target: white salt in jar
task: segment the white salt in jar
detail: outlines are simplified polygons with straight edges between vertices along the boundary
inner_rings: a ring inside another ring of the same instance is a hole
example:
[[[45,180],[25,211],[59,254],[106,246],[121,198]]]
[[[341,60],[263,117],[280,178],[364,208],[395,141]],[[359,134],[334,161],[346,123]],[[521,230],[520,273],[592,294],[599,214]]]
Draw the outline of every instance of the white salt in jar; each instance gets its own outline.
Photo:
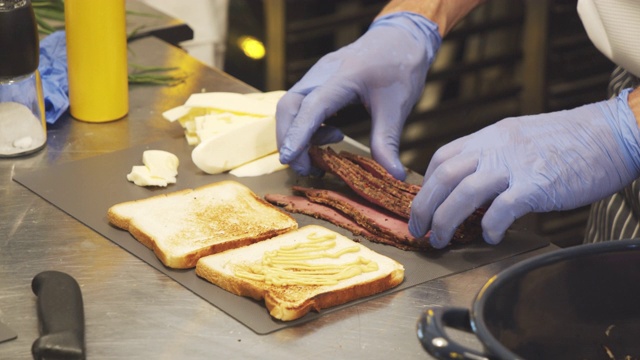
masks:
[[[36,22],[32,6],[30,0],[1,0],[0,5],[0,60],[0,157],[10,157],[30,154],[43,148],[46,143],[46,127],[43,96],[41,83],[38,71],[39,53],[39,43]]]

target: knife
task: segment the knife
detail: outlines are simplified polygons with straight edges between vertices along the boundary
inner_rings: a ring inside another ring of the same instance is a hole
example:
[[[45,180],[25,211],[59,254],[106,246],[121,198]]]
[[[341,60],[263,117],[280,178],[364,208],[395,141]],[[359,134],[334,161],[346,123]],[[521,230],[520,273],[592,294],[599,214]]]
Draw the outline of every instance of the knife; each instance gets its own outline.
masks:
[[[44,271],[35,276],[32,281],[32,289],[37,298],[37,307],[41,336],[35,340],[32,346],[32,352],[34,359],[85,359],[85,343],[84,314],[82,296],[79,286],[75,279],[66,273],[55,271]]]

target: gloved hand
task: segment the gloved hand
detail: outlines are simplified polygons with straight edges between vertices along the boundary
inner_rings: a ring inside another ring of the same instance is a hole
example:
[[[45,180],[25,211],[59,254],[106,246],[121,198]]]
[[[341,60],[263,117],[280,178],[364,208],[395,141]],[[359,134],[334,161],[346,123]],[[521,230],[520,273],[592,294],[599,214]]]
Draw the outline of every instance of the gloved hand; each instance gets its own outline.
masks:
[[[589,204],[616,192],[640,176],[640,132],[628,103],[629,88],[614,99],[584,106],[571,110],[539,115],[505,119],[468,136],[456,140],[444,146],[437,151],[427,169],[422,189],[413,201],[409,224],[410,232],[417,237],[424,236],[427,230],[431,229],[430,243],[438,249],[448,244],[457,226],[477,208],[489,205],[482,221],[483,235],[486,242],[496,244],[501,241],[508,227],[517,219],[529,212],[543,212],[572,209]]]
[[[366,33],[353,43],[321,58],[300,81],[289,90],[278,103],[276,115],[277,123],[277,137],[281,163],[288,164],[302,176],[318,170],[312,168],[307,150],[310,144],[321,145],[341,141],[344,135],[337,129],[322,125],[324,120],[348,104],[360,100],[372,116],[372,127],[371,140],[372,156],[394,176],[399,179],[404,179],[406,175],[398,154],[398,148],[404,122],[421,94],[425,84],[427,71],[442,40],[436,24],[417,14],[406,12],[397,12],[381,17],[374,22]]]

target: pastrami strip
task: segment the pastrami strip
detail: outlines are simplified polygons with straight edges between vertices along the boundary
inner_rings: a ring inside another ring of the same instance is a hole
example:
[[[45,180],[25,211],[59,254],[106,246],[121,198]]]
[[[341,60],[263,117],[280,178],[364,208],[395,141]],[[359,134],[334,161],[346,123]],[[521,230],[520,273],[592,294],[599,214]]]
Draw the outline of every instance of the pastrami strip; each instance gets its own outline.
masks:
[[[341,157],[330,148],[323,149],[318,147],[311,147],[309,153],[316,166],[330,172],[339,177],[351,188],[359,195],[373,203],[378,205],[400,216],[405,219],[409,219],[410,209],[410,205],[413,197],[409,194],[404,195],[401,191],[389,186],[385,186],[384,182],[361,168],[352,162]]]
[[[356,179],[367,185],[366,190],[371,189],[371,194],[382,195],[387,195],[397,200],[394,204],[399,201],[403,206],[398,214],[404,217],[404,213],[409,207],[415,195],[405,192],[398,188],[387,179],[381,178],[348,158],[338,154],[329,147],[323,150],[329,161],[334,161],[346,168],[349,174],[354,175]],[[357,181],[352,185],[360,185]],[[387,209],[395,213],[394,209]],[[408,219],[408,212],[406,217]]]
[[[387,170],[374,160],[370,158],[345,151],[341,151],[339,155],[355,163],[371,174],[391,185],[401,190],[414,195],[418,193],[421,187],[421,186],[405,182],[397,179],[390,174]]]
[[[378,234],[393,239],[396,244],[419,248],[427,248],[430,246],[426,238],[417,239],[410,234],[407,222],[403,219],[397,217],[381,208],[374,207],[360,199],[343,194],[334,191],[321,189],[315,189],[293,186],[294,191],[301,192],[311,201],[329,206],[340,211],[350,217],[358,224],[375,234]]]
[[[288,211],[308,215],[320,219],[329,221],[334,224],[346,229],[357,235],[367,235],[374,236],[368,230],[358,224],[350,218],[330,207],[321,204],[315,203],[304,197],[294,195],[266,194],[265,200],[275,205],[282,207]]]
[[[305,197],[292,195],[271,194],[267,194],[264,199],[275,205],[282,207],[287,211],[293,213],[298,213],[311,216],[315,218],[327,221],[335,225],[345,229],[357,236],[361,236],[370,241],[389,245],[396,246],[397,244],[394,240],[379,234],[375,234],[361,226],[352,219],[344,214],[328,206],[312,202]],[[400,248],[406,250],[413,250],[410,246],[401,246]]]

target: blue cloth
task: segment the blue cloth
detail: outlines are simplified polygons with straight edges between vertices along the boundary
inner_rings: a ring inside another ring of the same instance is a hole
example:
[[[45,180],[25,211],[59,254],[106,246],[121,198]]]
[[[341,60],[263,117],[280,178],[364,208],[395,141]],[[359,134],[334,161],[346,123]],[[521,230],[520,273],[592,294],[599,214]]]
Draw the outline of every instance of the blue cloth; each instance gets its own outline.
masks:
[[[69,107],[68,86],[67,56],[66,49],[66,39],[64,31],[58,31],[49,35],[40,41],[39,71],[41,76],[43,90],[46,120],[47,124],[54,124]]]

